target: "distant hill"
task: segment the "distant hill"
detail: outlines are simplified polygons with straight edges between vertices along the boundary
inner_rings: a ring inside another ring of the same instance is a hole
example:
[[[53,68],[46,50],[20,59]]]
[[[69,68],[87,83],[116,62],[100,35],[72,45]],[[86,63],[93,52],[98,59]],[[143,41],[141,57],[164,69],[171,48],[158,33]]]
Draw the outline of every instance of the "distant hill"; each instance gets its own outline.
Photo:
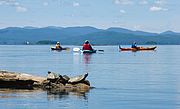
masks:
[[[180,35],[180,33],[176,33],[172,31],[168,30],[170,31],[166,31],[162,33],[159,34],[163,35]]]
[[[142,31],[134,31],[122,28],[112,27],[110,28],[108,28],[107,31],[111,31],[120,33],[131,34],[137,35],[150,36],[155,36],[159,34],[155,33],[151,33]]]
[[[61,41],[61,44],[74,45],[81,45],[86,39],[90,40],[92,44],[97,45],[109,45],[126,44],[130,44],[135,41],[139,44],[180,44],[180,33],[178,33],[171,31],[166,31],[162,33],[158,34],[159,33],[153,33],[141,31],[133,31],[128,29],[113,27],[106,29],[99,29],[92,27],[88,26],[78,27],[65,27],[67,28],[61,27],[52,26],[41,28],[40,28],[28,26],[23,28],[17,27],[10,27],[2,29],[0,29],[0,44],[26,44],[27,41],[31,44],[53,44],[57,41]]]

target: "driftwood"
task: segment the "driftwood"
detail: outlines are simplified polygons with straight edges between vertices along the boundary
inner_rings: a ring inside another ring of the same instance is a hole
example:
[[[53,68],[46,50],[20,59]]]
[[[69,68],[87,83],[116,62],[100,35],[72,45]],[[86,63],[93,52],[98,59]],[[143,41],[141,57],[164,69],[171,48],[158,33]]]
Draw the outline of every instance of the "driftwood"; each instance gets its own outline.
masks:
[[[42,88],[47,90],[60,91],[73,91],[82,92],[86,92],[90,89],[90,85],[89,81],[84,79],[83,81],[73,83],[69,82],[67,81],[69,80],[64,80],[62,76],[57,77],[59,78],[52,79],[48,79],[45,77],[43,77],[35,76],[24,73],[11,72],[5,71],[0,71],[0,88],[16,88],[25,89]]]

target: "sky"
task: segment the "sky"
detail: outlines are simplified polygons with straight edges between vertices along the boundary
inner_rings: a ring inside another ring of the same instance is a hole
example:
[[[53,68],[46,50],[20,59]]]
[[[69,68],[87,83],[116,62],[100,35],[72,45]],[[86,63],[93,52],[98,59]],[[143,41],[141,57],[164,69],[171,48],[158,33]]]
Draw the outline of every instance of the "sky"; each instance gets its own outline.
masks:
[[[158,33],[163,32],[169,30],[176,32],[180,32],[180,0],[0,0],[0,28],[13,27],[23,27],[27,26],[40,27],[55,26],[62,27],[85,26],[91,26],[102,29],[106,29],[112,27],[119,27],[128,29],[133,30],[138,30]]]

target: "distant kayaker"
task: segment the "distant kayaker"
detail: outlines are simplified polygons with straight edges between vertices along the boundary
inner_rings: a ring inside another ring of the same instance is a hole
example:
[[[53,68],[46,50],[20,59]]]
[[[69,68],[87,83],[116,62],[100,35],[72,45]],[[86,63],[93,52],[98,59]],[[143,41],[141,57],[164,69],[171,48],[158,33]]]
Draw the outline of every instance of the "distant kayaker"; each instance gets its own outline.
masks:
[[[137,46],[136,42],[133,42],[132,46],[130,47],[133,48],[137,48]]]
[[[56,45],[56,49],[62,49],[62,47],[61,47],[59,42],[57,42]]]
[[[87,39],[83,45],[83,50],[93,50],[93,49],[91,45]]]

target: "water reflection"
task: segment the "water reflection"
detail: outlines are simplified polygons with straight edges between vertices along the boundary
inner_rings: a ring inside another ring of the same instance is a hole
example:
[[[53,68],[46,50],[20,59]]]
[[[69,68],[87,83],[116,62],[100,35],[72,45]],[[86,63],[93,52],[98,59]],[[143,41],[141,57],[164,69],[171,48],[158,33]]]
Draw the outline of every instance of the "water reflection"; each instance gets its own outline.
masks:
[[[84,55],[83,53],[84,61],[85,64],[90,64],[91,56],[93,54],[86,53]]]
[[[33,92],[35,94],[40,93],[44,91],[40,89],[31,90],[25,89],[11,89],[4,88],[0,89],[0,98],[16,98],[27,97],[27,98],[32,95]]]
[[[0,89],[0,98],[3,99],[21,98],[33,98],[35,95],[37,98],[37,93],[38,95],[42,95],[43,96],[46,92],[47,94],[47,100],[57,100],[64,99],[74,96],[80,99],[88,100],[86,99],[88,99],[87,94],[88,92],[83,91],[75,92],[70,92],[63,90],[41,90],[43,89],[30,90],[14,89]],[[40,96],[39,96],[40,98],[42,97]]]
[[[48,100],[52,100],[63,99],[70,98],[68,97],[74,96],[80,99],[88,100],[86,99],[88,99],[87,94],[89,92],[70,92],[64,91],[52,90],[48,90],[47,93]]]

